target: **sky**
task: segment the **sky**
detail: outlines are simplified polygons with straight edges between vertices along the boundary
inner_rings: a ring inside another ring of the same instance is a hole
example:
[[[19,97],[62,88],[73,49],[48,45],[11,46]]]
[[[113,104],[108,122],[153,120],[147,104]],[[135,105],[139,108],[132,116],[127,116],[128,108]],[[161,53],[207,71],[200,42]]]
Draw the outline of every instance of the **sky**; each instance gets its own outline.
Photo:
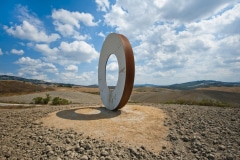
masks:
[[[47,0],[40,1],[24,0],[13,1],[5,0],[1,0],[0,5],[0,75],[9,75],[54,82],[69,83],[81,85],[87,85],[98,84],[98,63],[102,45],[107,35],[111,33],[119,33],[125,35],[130,42],[133,49],[135,62],[135,84],[148,84],[165,85],[188,82],[198,80],[213,80],[229,82],[240,82],[240,0],[203,0],[199,1],[193,0],[151,0],[153,1],[141,0]],[[107,63],[107,85],[116,85],[118,77],[118,64],[115,56],[111,55]]]

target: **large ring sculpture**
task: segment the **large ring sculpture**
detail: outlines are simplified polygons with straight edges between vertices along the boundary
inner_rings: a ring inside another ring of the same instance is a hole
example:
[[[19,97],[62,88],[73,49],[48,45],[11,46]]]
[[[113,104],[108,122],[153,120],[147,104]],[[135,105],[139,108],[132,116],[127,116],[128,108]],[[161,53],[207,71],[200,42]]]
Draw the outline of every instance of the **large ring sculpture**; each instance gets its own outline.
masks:
[[[119,109],[125,106],[129,99],[132,91],[134,80],[135,70],[134,57],[131,45],[127,38],[123,35],[114,33],[110,33],[105,40],[101,50],[99,61],[98,72],[98,81],[101,98],[103,103],[106,108],[110,110],[114,110]],[[112,53],[113,54],[117,57],[119,72],[119,74],[117,84],[114,90],[110,90],[107,85],[106,78],[106,66],[108,59]]]

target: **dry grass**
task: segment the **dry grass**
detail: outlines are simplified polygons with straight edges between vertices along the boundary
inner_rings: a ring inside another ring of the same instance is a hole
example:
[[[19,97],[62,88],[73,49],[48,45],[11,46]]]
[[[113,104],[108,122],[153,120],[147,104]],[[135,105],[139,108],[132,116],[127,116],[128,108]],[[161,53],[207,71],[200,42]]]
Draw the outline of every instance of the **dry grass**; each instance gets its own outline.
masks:
[[[99,95],[100,93],[99,92],[99,88],[95,87],[91,88],[92,87],[76,87],[72,88],[64,87],[59,87],[55,88],[55,90],[62,91],[75,91],[87,93]]]
[[[240,106],[240,96],[239,87],[213,87],[201,89],[193,90],[186,90],[182,91],[178,90],[173,90],[157,88],[148,87],[144,87],[142,88],[135,88],[133,93],[131,97],[131,102],[150,103],[166,103],[172,101],[184,100],[185,101],[194,101],[198,102],[204,100],[210,100],[217,101],[229,104],[233,106]]]
[[[240,87],[211,87],[207,88],[199,88],[195,90],[205,90],[220,91],[229,92],[240,93]]]
[[[18,81],[10,80],[1,80],[0,83],[0,97],[3,96],[9,96],[25,94],[39,92],[54,90],[53,88],[40,86],[41,85],[35,85],[30,83]]]

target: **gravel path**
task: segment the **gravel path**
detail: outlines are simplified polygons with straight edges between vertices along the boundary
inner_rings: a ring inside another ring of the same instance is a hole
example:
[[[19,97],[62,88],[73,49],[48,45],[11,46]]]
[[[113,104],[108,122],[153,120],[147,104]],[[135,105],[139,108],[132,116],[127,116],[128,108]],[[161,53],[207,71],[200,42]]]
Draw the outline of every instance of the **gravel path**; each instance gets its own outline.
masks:
[[[79,159],[83,160],[96,159],[103,159],[107,160],[116,159],[199,159],[217,159],[236,160],[240,159],[240,108],[225,108],[213,107],[191,106],[169,105],[154,105],[163,110],[171,117],[167,119],[166,118],[164,124],[170,128],[170,134],[165,138],[172,143],[174,147],[168,150],[164,148],[158,155],[146,150],[144,146],[138,148],[134,147],[128,147],[98,139],[83,136],[83,133],[78,133],[72,130],[65,130],[43,127],[41,123],[36,123],[35,120],[45,117],[49,113],[60,110],[73,108],[70,106],[50,106],[34,108],[20,109],[0,109],[0,159],[55,159],[59,160],[64,159]]]

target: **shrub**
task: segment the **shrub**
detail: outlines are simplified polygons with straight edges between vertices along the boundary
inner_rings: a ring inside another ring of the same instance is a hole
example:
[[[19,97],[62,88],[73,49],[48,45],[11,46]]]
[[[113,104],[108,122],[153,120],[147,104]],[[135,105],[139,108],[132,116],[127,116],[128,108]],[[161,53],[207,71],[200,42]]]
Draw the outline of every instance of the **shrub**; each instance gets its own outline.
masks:
[[[54,97],[52,101],[52,105],[66,105],[72,103],[66,99],[58,97]]]
[[[34,104],[43,104],[43,97],[35,97],[34,99],[33,97]]]
[[[33,98],[33,103],[36,104],[48,104],[51,100],[51,96],[48,94],[47,93],[45,98],[41,97],[37,97]],[[66,105],[71,103],[71,101],[69,101],[66,99],[58,97],[55,97],[52,99],[52,103],[50,104],[55,105]]]
[[[34,104],[48,104],[51,99],[51,96],[48,94],[46,94],[46,98],[41,97],[37,97],[33,98]]]
[[[43,103],[46,104],[48,104],[51,99],[51,96],[48,94],[46,94],[46,98],[43,99]]]

